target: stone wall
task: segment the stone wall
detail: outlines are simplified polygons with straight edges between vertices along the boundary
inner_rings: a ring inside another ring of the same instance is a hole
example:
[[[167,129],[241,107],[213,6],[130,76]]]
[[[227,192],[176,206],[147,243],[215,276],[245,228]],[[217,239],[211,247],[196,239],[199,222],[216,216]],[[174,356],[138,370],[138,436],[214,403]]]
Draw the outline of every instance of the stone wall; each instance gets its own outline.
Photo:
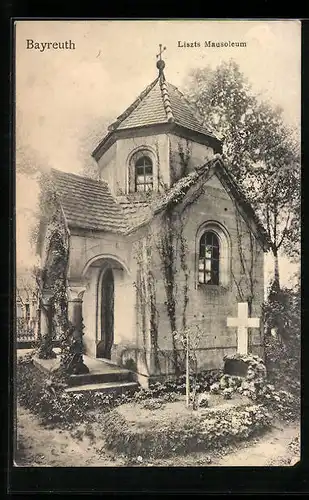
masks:
[[[183,174],[182,170],[183,170],[185,166],[186,174],[190,172],[195,168],[200,167],[203,165],[213,157],[214,153],[212,148],[194,141],[177,136],[173,134],[169,134],[170,146],[170,162],[171,178],[175,181],[179,179]],[[187,165],[183,166],[183,159],[187,160]]]
[[[237,341],[236,328],[227,328],[226,323],[228,316],[237,316],[237,303],[252,298],[251,317],[261,317],[261,308],[264,292],[264,253],[261,245],[249,229],[247,224],[235,208],[235,204],[218,179],[214,177],[207,182],[203,193],[195,204],[191,204],[183,216],[183,225],[182,234],[187,245],[186,254],[186,263],[188,275],[188,303],[185,314],[185,321],[188,326],[198,325],[204,333],[200,341],[197,356],[200,370],[222,367],[224,354],[235,354]],[[198,252],[197,237],[199,227],[207,221],[217,223],[226,230],[229,255],[224,286],[202,285],[197,282],[197,256]],[[156,302],[158,313],[160,372],[173,373],[171,324],[166,305],[166,296],[162,274],[162,263],[155,249],[160,231],[160,223],[158,218],[153,224],[152,229],[154,236],[152,269],[156,278]],[[184,292],[185,278],[178,257],[176,280],[176,317],[177,329],[181,329],[183,321]],[[259,329],[249,330],[249,350],[260,355],[263,354],[262,349],[263,340],[262,336],[263,326]],[[252,254],[253,256],[253,273],[250,272]],[[242,268],[241,259],[244,259],[245,273]],[[153,371],[159,376],[158,370]]]
[[[167,134],[157,134],[152,135],[122,138],[117,140],[113,147],[113,151],[105,153],[99,161],[100,178],[108,181],[111,190],[114,195],[128,194],[129,190],[129,165],[131,156],[139,150],[149,150],[154,161],[153,169],[154,185],[154,190],[157,191],[159,182],[165,183],[169,187],[170,183],[169,172],[169,142]]]
[[[105,259],[114,259],[121,264],[115,272],[115,339],[112,351],[112,361],[125,366],[131,365],[143,378],[152,377],[173,376],[174,370],[172,346],[171,324],[166,307],[166,294],[162,273],[162,264],[157,247],[160,240],[161,222],[162,213],[153,222],[149,229],[145,228],[127,237],[116,236],[110,233],[94,234],[79,232],[71,233],[69,278],[76,279],[82,276],[87,263],[91,263],[86,274],[88,283],[84,298],[85,347],[88,353],[94,356],[99,328],[98,286],[100,273]],[[247,273],[243,271],[239,255],[240,249],[244,260],[245,270],[250,269],[252,250],[254,250],[254,262],[252,278],[253,288],[252,316],[261,318],[261,306],[264,294],[264,255],[262,247],[249,229],[247,224],[235,207],[235,203],[215,175],[204,185],[204,191],[195,202],[187,207],[180,222],[176,220],[175,234],[181,233],[186,243],[185,258],[188,275],[188,303],[185,314],[185,319],[188,326],[199,325],[203,333],[197,353],[199,369],[209,369],[223,367],[223,355],[236,353],[236,329],[226,327],[227,316],[237,316],[237,302],[246,301],[250,293],[250,284]],[[197,258],[198,246],[197,237],[201,226],[208,222],[215,223],[224,228],[228,244],[228,263],[226,267],[224,285],[214,286],[197,284]],[[158,340],[157,349],[151,341],[150,301],[148,293],[145,308],[145,324],[143,329],[137,310],[137,291],[134,285],[137,280],[138,265],[137,258],[140,248],[144,253],[151,245],[151,255],[150,266],[155,282],[155,298],[157,314]],[[182,327],[184,315],[183,305],[185,278],[178,255],[176,263],[176,326],[178,330]],[[249,351],[262,355],[262,327],[249,333]]]

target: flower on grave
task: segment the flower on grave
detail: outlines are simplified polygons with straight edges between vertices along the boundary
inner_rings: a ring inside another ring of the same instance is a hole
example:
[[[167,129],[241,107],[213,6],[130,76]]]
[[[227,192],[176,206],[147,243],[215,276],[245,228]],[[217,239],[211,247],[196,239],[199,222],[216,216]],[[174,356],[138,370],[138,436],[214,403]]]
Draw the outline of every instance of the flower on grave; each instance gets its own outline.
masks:
[[[251,369],[249,368],[247,372],[247,380],[253,380],[255,377],[255,372]]]
[[[233,393],[233,389],[231,388],[226,388],[225,390],[224,388],[223,395],[224,399],[231,399]]]
[[[228,380],[224,375],[220,380],[220,388],[223,389],[227,388],[228,386]]]
[[[220,390],[220,386],[219,383],[215,383],[211,385],[210,388],[210,392],[214,394],[218,394],[219,390]]]
[[[268,390],[272,391],[276,390],[275,389],[274,385],[268,384],[267,383],[266,387]]]
[[[198,408],[208,408],[209,406],[209,396],[207,394],[203,393],[198,396]]]

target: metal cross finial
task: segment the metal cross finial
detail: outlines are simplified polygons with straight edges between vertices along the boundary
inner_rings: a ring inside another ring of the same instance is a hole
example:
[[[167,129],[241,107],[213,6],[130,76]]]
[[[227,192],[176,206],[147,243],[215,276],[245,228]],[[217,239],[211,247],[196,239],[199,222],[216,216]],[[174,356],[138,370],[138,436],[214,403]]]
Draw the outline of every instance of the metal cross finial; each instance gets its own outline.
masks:
[[[162,50],[162,44],[159,44],[159,48],[160,48],[159,54],[156,55],[157,59],[158,57],[161,62],[162,59],[161,57],[162,53],[166,50],[166,46],[165,48],[164,46]]]

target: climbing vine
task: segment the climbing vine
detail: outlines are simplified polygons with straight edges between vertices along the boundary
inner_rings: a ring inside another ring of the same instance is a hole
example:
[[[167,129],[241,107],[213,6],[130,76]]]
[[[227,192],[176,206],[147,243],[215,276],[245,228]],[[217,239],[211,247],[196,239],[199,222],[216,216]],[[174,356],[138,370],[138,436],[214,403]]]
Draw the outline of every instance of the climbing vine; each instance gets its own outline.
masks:
[[[232,268],[232,275],[234,283],[237,289],[239,300],[248,302],[248,306],[249,314],[252,315],[252,306],[254,299],[255,282],[254,275],[254,271],[259,254],[258,249],[257,242],[251,230],[245,232],[243,229],[242,215],[240,213],[236,202],[234,200],[235,213],[236,229],[237,245],[240,267],[240,274],[239,279],[237,279]],[[248,237],[250,251],[245,253],[246,246],[244,243],[244,237]],[[245,255],[249,253],[249,262]]]
[[[60,370],[66,373],[75,373],[82,355],[83,347],[81,338],[82,332],[77,332],[68,318],[67,273],[69,258],[69,241],[68,230],[54,186],[50,177],[44,174],[41,184],[41,198],[40,202],[42,218],[47,225],[45,237],[46,261],[43,269],[38,272],[41,293],[40,306],[44,313],[48,315],[47,319],[50,326],[48,333],[41,340],[37,355],[42,358],[56,357],[53,351],[53,342],[56,336],[60,343]],[[49,297],[49,307],[45,307],[44,303],[46,292]]]
[[[144,349],[146,350],[148,344],[147,340],[148,326],[148,318],[149,320],[151,347],[154,355],[154,361],[156,370],[160,371],[159,359],[158,334],[159,318],[156,300],[156,281],[152,269],[152,238],[150,234],[148,234],[145,240],[141,241],[137,250],[137,254],[136,258],[138,267],[137,272],[137,280],[136,287],[138,311],[138,315],[143,338]]]
[[[173,211],[171,207],[168,207],[161,217],[161,231],[158,239],[157,248],[159,254],[162,274],[166,297],[165,304],[172,334],[173,361],[176,375],[179,375],[179,366],[176,340],[173,334],[176,329],[176,286],[177,288],[176,279],[177,270],[176,263],[176,249],[175,234],[173,220]]]
[[[189,165],[192,154],[192,147],[190,142],[186,139],[186,146],[184,147],[180,141],[178,144],[178,152],[180,159],[180,177],[182,177],[186,176],[189,172]]]
[[[172,352],[174,368],[177,376],[183,370],[185,358],[182,348],[179,349],[174,332],[177,331],[177,310],[181,303],[181,325],[182,329],[186,329],[187,323],[186,314],[189,301],[189,268],[187,263],[188,247],[184,234],[184,227],[185,213],[192,201],[185,200],[185,196],[190,188],[194,185],[198,177],[197,171],[195,171],[179,180],[172,188],[165,198],[165,209],[161,215],[160,224],[161,229],[157,239],[157,249],[159,254],[162,274],[166,298],[165,305],[170,324],[172,339]],[[188,144],[187,149],[180,154],[181,173],[186,172],[190,158],[190,152]],[[194,192],[192,196],[195,202],[203,191],[202,182]],[[181,289],[179,289],[178,282],[183,284]],[[181,271],[183,275],[183,279],[179,276]]]
[[[186,177],[189,173],[189,167],[190,161],[192,154],[192,146],[189,140],[186,139],[185,147],[180,139],[177,143],[177,152],[173,151],[171,143],[170,143],[169,147],[170,163],[170,167],[171,185],[173,185],[180,179]]]

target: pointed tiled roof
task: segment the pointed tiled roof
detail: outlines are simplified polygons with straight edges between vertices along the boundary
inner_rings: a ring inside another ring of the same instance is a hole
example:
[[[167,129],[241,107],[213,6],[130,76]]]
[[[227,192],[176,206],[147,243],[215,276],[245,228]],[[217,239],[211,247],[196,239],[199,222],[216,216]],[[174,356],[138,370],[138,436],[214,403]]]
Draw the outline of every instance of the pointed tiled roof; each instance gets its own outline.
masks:
[[[95,157],[100,148],[110,139],[115,131],[118,131],[163,124],[173,123],[188,130],[199,133],[221,145],[221,142],[212,132],[202,125],[197,117],[194,109],[177,87],[167,82],[162,72],[150,85],[146,87],[133,103],[108,127],[109,132],[93,152],[93,156]]]
[[[146,126],[163,123],[173,122],[179,125],[197,132],[216,138],[214,134],[203,126],[198,120],[192,107],[178,88],[166,81],[163,73],[147,87],[134,102],[134,103],[125,110],[109,128],[110,131]]]

